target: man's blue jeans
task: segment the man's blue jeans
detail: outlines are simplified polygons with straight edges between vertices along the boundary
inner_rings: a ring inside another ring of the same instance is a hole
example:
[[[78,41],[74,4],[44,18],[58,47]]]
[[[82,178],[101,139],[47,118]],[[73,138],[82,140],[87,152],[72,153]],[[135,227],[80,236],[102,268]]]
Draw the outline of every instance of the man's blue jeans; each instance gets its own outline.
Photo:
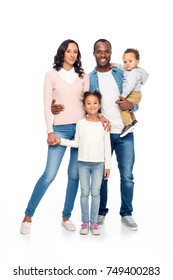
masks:
[[[58,145],[54,146],[48,146],[48,153],[46,167],[44,172],[36,184],[32,194],[25,212],[25,215],[32,217],[40,201],[51,183],[55,178],[58,171],[65,152],[67,147]],[[77,192],[79,179],[78,178],[77,158],[78,154],[78,149],[74,148],[71,148],[69,165],[68,166],[68,183],[66,192],[66,196],[63,213],[63,218],[68,218],[71,216],[71,212],[73,208],[75,199]],[[75,134],[76,124],[69,124],[67,125],[58,125],[54,126],[54,131],[56,135],[60,138],[73,139]]]
[[[78,164],[79,176],[81,191],[80,200],[82,216],[82,222],[84,222],[97,223],[99,206],[100,204],[100,189],[104,171],[104,162],[89,162],[79,161]],[[91,195],[91,207],[89,207],[89,203],[90,193]]]
[[[132,205],[134,185],[133,178],[133,169],[135,157],[134,148],[134,138],[133,133],[129,133],[124,137],[121,138],[119,134],[112,134],[111,132],[110,137],[111,141],[112,155],[115,150],[115,152],[117,161],[120,174],[120,181],[121,201],[120,214],[122,217],[128,215],[126,216],[132,215],[133,208]],[[107,180],[102,179],[102,183],[100,193],[100,202],[99,215],[101,215],[105,216],[109,210],[110,209],[106,208],[107,204]]]

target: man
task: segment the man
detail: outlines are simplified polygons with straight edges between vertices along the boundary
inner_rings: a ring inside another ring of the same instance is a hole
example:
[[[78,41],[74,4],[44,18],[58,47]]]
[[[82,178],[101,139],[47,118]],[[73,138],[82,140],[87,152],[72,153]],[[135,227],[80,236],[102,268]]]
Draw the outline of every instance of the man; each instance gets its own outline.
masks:
[[[123,128],[123,124],[120,113],[119,107],[123,110],[131,110],[135,111],[138,105],[134,105],[126,99],[121,96],[122,90],[123,75],[122,71],[111,65],[110,60],[111,60],[112,48],[110,42],[104,39],[98,39],[94,45],[94,52],[93,52],[96,62],[96,66],[93,71],[89,74],[90,80],[90,91],[99,90],[102,94],[101,112],[104,120],[104,117],[110,121],[111,127],[110,133],[112,153],[112,155],[115,150],[120,176],[121,204],[120,210],[121,220],[123,225],[132,230],[136,230],[139,228],[132,217],[132,213],[133,209],[132,205],[134,185],[133,179],[134,151],[134,140],[132,132],[121,138],[120,134]],[[103,179],[100,194],[100,206],[98,220],[99,225],[103,225],[105,217],[108,212],[107,203],[107,180]],[[62,105],[55,105],[53,102],[52,107],[52,113],[55,114],[60,113],[60,111],[64,109]]]
[[[104,39],[100,39],[94,43],[94,56],[96,60],[96,67],[90,74],[90,91],[99,90],[102,94],[102,98],[101,113],[110,121],[111,127],[110,135],[111,141],[112,153],[115,151],[117,161],[120,174],[121,205],[120,210],[121,220],[124,225],[132,230],[137,230],[138,228],[132,217],[132,213],[133,209],[132,205],[134,185],[133,179],[134,151],[134,142],[133,133],[127,134],[124,138],[119,137],[123,127],[119,106],[123,110],[136,110],[137,106],[133,104],[121,96],[122,90],[123,73],[115,67],[111,67],[110,61],[111,59],[112,50],[110,42]],[[107,180],[103,180],[100,193],[100,206],[98,219],[98,223],[102,225],[108,210],[106,207],[107,203]]]

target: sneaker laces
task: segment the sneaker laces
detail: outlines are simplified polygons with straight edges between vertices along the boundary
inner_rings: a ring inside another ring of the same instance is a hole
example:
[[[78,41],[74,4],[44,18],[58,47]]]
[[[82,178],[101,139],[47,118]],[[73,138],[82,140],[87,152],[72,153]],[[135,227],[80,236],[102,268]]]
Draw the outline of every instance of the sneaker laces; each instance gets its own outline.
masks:
[[[99,227],[100,226],[96,223],[93,223],[92,226],[93,229],[98,229]]]
[[[88,227],[88,223],[83,223],[81,226],[82,229],[87,229]]]
[[[126,220],[127,220],[131,223],[135,223],[132,216],[126,216]]]

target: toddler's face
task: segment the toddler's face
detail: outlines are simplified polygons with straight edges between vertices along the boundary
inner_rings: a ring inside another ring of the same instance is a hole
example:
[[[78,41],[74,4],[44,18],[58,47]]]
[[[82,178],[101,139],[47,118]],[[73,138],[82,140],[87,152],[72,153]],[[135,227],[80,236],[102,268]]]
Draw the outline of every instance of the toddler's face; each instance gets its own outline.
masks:
[[[129,71],[137,67],[139,62],[139,60],[137,60],[134,53],[126,53],[123,55],[124,69]]]

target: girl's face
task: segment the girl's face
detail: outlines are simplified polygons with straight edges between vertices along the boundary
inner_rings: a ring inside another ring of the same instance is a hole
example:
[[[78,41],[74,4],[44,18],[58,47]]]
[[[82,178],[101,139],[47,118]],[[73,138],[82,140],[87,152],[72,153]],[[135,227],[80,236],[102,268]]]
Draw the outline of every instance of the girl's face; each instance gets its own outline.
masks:
[[[72,68],[74,64],[77,59],[78,53],[78,48],[76,44],[74,43],[69,43],[68,47],[65,52],[64,55],[64,59],[63,68],[67,70],[73,69]]]
[[[98,99],[95,95],[89,95],[87,98],[86,96],[85,103],[84,107],[88,115],[94,115],[98,114],[98,112],[101,106]]]
[[[129,71],[137,67],[139,62],[139,60],[137,60],[134,53],[125,53],[123,56],[124,68],[125,70],[129,70]]]

